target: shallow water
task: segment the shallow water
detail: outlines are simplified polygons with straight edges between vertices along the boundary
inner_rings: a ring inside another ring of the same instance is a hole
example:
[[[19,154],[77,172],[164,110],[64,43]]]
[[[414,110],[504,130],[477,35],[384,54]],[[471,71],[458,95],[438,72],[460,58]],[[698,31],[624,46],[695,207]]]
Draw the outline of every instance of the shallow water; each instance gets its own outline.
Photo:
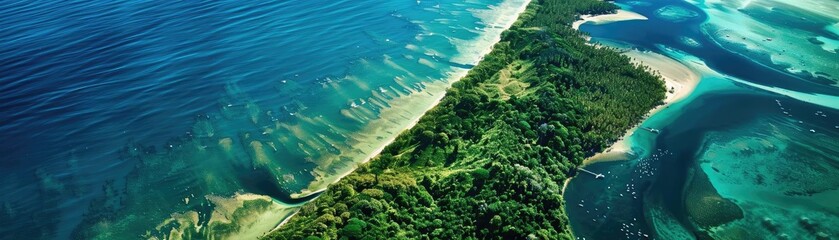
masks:
[[[186,234],[199,230],[204,236],[247,237],[268,231],[309,197],[291,198],[294,193],[321,186],[309,184],[350,170],[399,132],[443,94],[446,86],[478,61],[525,1],[476,0],[472,1],[285,1],[261,4],[237,2],[103,1],[69,2],[35,1],[0,4],[0,118],[2,137],[0,167],[0,235],[15,239],[84,237],[129,238]],[[233,220],[231,228],[226,219],[243,214],[252,217]]]
[[[595,41],[614,46],[637,48],[667,55],[696,70],[702,75],[702,80],[692,95],[646,120],[641,126],[661,129],[660,135],[639,129],[630,138],[634,156],[628,161],[597,163],[584,168],[608,175],[601,181],[585,175],[572,179],[566,191],[567,209],[576,237],[591,239],[635,239],[648,237],[663,239],[686,239],[710,237],[720,239],[810,238],[839,235],[839,206],[835,200],[839,195],[839,125],[839,92],[833,79],[789,70],[789,66],[771,55],[754,53],[764,47],[776,50],[772,44],[757,45],[755,49],[739,48],[719,40],[720,36],[707,29],[736,26],[731,24],[719,25],[719,11],[738,15],[726,19],[743,18],[737,10],[724,9],[714,1],[693,2],[671,1],[619,1],[623,6],[650,18],[646,21],[631,21],[600,25],[583,24],[580,30],[589,32]],[[816,34],[837,22],[824,17],[821,8],[812,10],[797,8],[796,14],[812,23],[811,29],[794,22],[773,19],[774,14],[762,15],[756,21],[772,26],[777,36],[790,34],[785,32]],[[839,62],[839,55],[817,54],[801,50],[801,62],[812,61],[828,64]],[[756,28],[736,25],[744,32]],[[773,13],[783,12],[784,6],[779,5]],[[763,1],[751,1],[752,6],[760,6]],[[839,7],[828,2],[826,8]],[[832,40],[839,37],[824,35]]]

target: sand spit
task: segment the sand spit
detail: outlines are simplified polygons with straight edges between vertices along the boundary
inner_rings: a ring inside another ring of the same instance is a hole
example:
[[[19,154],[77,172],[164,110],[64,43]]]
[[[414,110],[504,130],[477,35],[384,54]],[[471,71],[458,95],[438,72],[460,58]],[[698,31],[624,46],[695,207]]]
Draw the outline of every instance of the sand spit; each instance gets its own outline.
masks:
[[[582,15],[580,20],[577,21],[572,24],[572,28],[579,30],[580,26],[586,23],[591,23],[596,25],[622,21],[639,20],[647,20],[647,17],[637,13],[631,11],[625,10],[618,10],[613,14],[609,14],[593,16],[589,15]]]

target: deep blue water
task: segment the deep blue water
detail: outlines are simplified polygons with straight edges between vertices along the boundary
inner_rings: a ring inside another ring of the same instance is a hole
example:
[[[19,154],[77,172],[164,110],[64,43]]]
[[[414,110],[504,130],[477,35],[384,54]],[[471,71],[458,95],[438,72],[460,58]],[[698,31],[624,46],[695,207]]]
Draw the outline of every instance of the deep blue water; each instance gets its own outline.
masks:
[[[132,238],[161,222],[172,213],[207,209],[210,203],[202,197],[211,194],[228,196],[238,192],[261,193],[291,204],[307,200],[288,198],[315,178],[314,167],[331,170],[333,162],[323,163],[319,159],[347,155],[358,142],[369,141],[355,135],[377,119],[380,113],[393,106],[389,102],[424,90],[427,84],[444,80],[455,71],[469,68],[473,62],[462,62],[461,54],[477,51],[457,44],[486,41],[478,37],[486,29],[499,28],[475,11],[494,11],[502,1],[337,1],[103,1],[0,1],[0,193],[0,237],[14,239],[61,239],[106,231],[122,238]],[[263,166],[255,142],[266,148],[270,166]],[[395,136],[399,124],[380,126]],[[127,225],[131,227],[100,228],[106,224]],[[384,135],[372,140],[383,141]]]
[[[597,163],[584,167],[588,170],[608,175],[602,180],[583,175],[572,180],[565,193],[568,214],[577,238],[596,239],[810,239],[821,236],[835,237],[839,232],[839,206],[835,202],[839,181],[836,177],[839,172],[839,137],[838,106],[831,102],[807,102],[794,98],[811,94],[839,97],[839,88],[830,85],[831,81],[783,71],[784,66],[773,65],[766,55],[727,51],[700,29],[710,20],[702,9],[685,1],[663,1],[617,1],[650,20],[620,22],[602,25],[583,25],[580,30],[591,33],[593,40],[665,54],[687,65],[699,60],[718,73],[701,72],[702,81],[690,97],[665,109],[644,122],[642,126],[660,129],[659,135],[641,129],[633,134],[632,146],[635,156],[626,161]],[[674,21],[656,14],[659,9],[676,6],[696,13],[695,17]],[[770,22],[808,29],[821,34],[822,29],[792,21],[776,20]],[[753,86],[782,89],[798,94],[791,97],[762,90]],[[693,39],[695,43],[685,42],[685,38]]]

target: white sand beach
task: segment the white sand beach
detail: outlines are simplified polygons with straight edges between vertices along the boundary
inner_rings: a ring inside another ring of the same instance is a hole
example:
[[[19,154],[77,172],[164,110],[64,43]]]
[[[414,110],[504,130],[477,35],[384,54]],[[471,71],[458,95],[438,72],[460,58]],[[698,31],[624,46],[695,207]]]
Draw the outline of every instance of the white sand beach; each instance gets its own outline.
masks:
[[[669,57],[653,52],[644,52],[636,50],[631,50],[623,54],[632,58],[634,62],[650,67],[652,72],[661,75],[665,82],[665,86],[667,90],[664,104],[658,106],[649,111],[644,120],[673,104],[685,98],[691,94],[701,79],[700,75],[697,70],[691,68]],[[583,166],[597,162],[623,160],[627,160],[627,154],[631,153],[631,147],[629,143],[629,137],[638,129],[637,125],[630,129],[617,141],[603,152],[594,155],[583,162]]]

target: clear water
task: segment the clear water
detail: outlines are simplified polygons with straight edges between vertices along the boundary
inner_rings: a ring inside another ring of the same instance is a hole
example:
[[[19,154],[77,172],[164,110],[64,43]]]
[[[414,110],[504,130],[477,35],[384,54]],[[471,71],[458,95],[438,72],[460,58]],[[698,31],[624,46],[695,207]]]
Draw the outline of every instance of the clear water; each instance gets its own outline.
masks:
[[[446,87],[479,60],[526,2],[521,0],[425,1],[318,1],[255,3],[236,1],[29,1],[0,3],[0,137],[0,206],[0,235],[13,239],[88,237],[111,238],[161,237],[201,230],[202,234],[225,237],[255,237],[271,229],[326,184],[345,173],[372,154],[442,96]]]
[[[824,32],[839,21],[824,14],[824,10],[839,7],[835,1],[813,1],[794,6],[777,4],[767,12],[756,11],[756,6],[765,6],[769,1],[745,1],[733,8],[725,7],[738,1],[669,1],[619,1],[623,7],[649,17],[648,21],[631,21],[600,25],[582,25],[581,30],[591,33],[594,40],[610,45],[636,48],[666,55],[699,72],[703,78],[692,95],[646,120],[641,126],[661,129],[660,135],[640,129],[629,138],[636,156],[626,161],[598,163],[586,166],[588,170],[606,174],[607,178],[600,180],[582,175],[573,179],[566,190],[567,209],[576,237],[590,239],[692,239],[701,238],[730,239],[808,239],[839,236],[839,144],[839,91],[831,74],[818,68],[839,69],[829,65],[839,62],[839,56],[810,51],[810,46],[783,48],[775,47],[776,42],[792,45],[813,43],[784,38],[780,36],[821,36],[832,39],[839,38]],[[733,32],[749,32],[759,28],[752,25],[726,22],[734,19],[741,23],[758,22],[772,27],[773,40],[750,48],[740,43],[724,43],[718,29],[729,29]],[[794,71],[771,51],[790,49],[809,71]],[[795,17],[808,22],[806,26],[797,21],[789,21],[789,12],[795,12]],[[744,5],[753,11],[737,10]]]

